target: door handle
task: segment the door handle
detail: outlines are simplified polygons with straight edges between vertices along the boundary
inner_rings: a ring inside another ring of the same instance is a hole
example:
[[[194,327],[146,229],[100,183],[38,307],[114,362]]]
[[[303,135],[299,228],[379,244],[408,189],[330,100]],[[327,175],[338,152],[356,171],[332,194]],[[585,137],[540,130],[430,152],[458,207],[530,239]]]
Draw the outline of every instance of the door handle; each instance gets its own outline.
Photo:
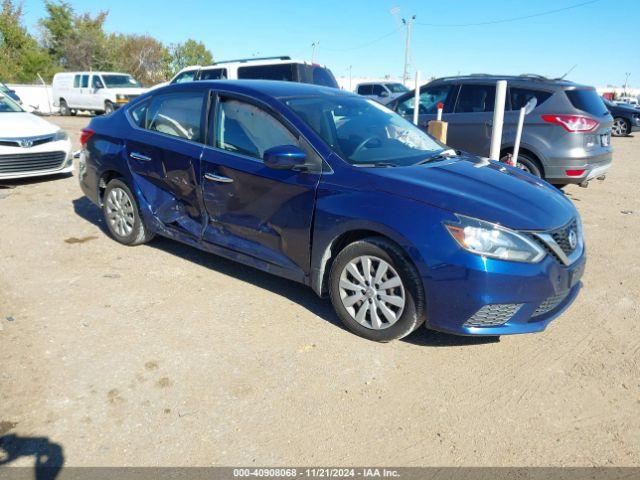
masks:
[[[134,152],[130,152],[130,157],[136,160],[147,162],[149,162],[153,159],[151,157],[138,153]]]
[[[206,180],[212,181],[220,183],[231,183],[234,181],[231,178],[217,175],[212,173],[205,173],[204,177],[205,177]]]

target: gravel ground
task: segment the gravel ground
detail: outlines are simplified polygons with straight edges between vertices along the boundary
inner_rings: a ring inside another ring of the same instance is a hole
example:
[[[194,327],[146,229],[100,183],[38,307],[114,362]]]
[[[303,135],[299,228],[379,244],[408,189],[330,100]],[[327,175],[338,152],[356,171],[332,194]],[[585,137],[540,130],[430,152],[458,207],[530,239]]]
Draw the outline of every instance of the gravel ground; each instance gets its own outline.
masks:
[[[589,256],[583,291],[572,308],[541,333],[488,340],[453,337],[421,329],[405,340],[387,344],[372,343],[346,332],[339,324],[329,305],[307,288],[164,239],[134,248],[119,245],[105,234],[99,210],[84,198],[74,176],[15,182],[0,192],[0,435],[15,435],[12,441],[53,446],[67,466],[308,465],[640,466],[640,252],[637,243],[640,233],[640,133],[634,137],[615,139],[615,165],[605,182],[596,181],[587,189],[571,186],[565,189],[583,215]],[[77,144],[79,132],[89,118],[52,118],[67,129]],[[33,465],[33,457],[22,456],[11,465]]]

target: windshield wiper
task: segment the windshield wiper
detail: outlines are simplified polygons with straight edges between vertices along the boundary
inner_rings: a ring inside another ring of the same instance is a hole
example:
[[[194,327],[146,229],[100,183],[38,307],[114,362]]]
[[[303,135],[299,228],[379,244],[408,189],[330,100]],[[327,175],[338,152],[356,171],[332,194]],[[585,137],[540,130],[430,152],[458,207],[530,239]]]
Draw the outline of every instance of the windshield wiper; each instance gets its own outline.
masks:
[[[399,165],[389,162],[378,162],[374,163],[355,163],[354,166],[361,167],[376,167],[374,168],[381,167],[396,167]]]
[[[440,152],[439,153],[422,160],[412,165],[420,165],[428,163],[432,161],[441,160],[455,157],[459,154],[455,150],[451,149],[447,149]]]

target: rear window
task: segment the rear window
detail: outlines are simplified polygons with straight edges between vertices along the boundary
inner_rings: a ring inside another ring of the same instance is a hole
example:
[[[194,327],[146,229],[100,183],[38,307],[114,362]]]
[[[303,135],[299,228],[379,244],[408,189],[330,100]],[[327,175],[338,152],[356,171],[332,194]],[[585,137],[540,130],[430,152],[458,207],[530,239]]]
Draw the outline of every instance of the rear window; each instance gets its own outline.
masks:
[[[313,84],[323,86],[338,88],[337,83],[332,73],[327,69],[322,67],[315,66],[313,69]]]
[[[359,85],[357,91],[358,94],[363,95],[371,95],[372,93],[372,85]]]
[[[552,95],[550,92],[530,89],[518,88],[509,88],[510,96],[511,110],[519,110],[527,104],[532,98],[536,98],[537,102],[536,107],[540,106],[543,103]]]
[[[579,89],[575,90],[567,90],[565,92],[571,103],[575,108],[596,116],[601,116],[606,115],[608,111],[602,100],[595,90],[591,89]]]
[[[238,79],[261,79],[270,80],[291,81],[295,81],[295,73],[294,75],[295,64],[287,64],[264,65],[254,66],[238,67]]]

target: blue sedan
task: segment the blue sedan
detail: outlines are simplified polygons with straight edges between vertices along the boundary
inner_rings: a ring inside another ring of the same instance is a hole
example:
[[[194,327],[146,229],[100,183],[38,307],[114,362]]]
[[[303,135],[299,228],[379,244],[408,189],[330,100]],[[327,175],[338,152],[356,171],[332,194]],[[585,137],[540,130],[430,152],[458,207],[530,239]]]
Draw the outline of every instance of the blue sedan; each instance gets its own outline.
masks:
[[[338,316],[350,331],[374,341],[388,341],[406,336],[420,326],[461,335],[499,335],[541,331],[577,298],[586,261],[580,216],[571,201],[554,187],[520,170],[449,149],[384,106],[350,93],[312,85],[266,81],[206,81],[173,85],[150,92],[110,115],[93,119],[81,138],[80,184],[87,197],[102,208],[109,231],[117,241],[130,246],[145,243],[158,234],[310,286],[319,295],[329,295]]]

